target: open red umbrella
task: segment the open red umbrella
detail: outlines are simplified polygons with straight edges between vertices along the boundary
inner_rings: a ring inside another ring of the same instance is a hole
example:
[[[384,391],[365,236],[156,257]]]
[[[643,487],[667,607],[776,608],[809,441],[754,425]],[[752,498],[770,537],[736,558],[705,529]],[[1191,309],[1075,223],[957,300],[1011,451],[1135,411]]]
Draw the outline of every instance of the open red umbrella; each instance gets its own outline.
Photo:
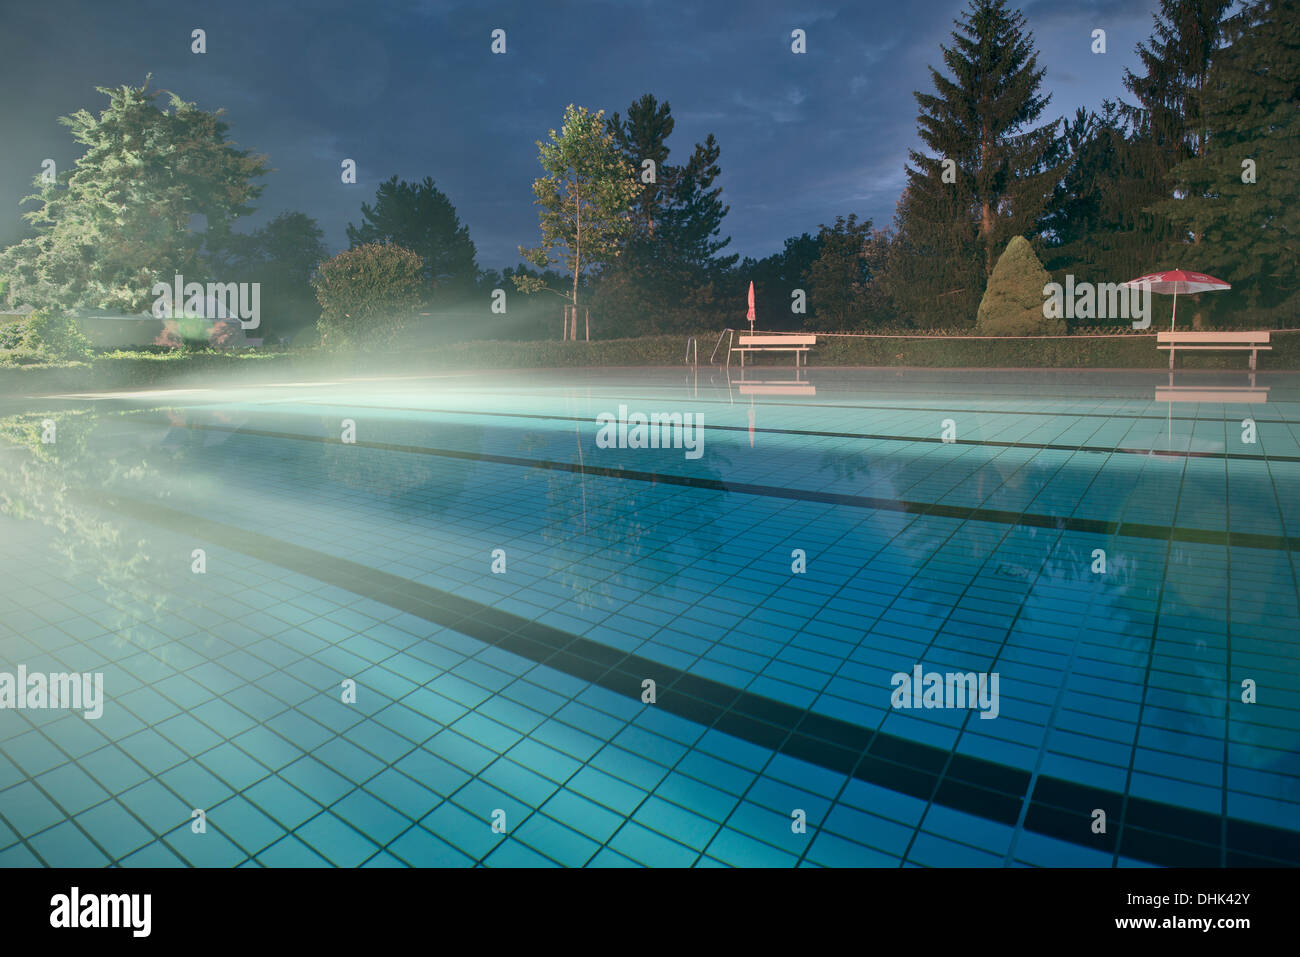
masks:
[[[751,325],[751,334],[753,330],[753,324],[756,318],[755,307],[755,293],[752,279],[749,284],[748,293],[748,306],[747,319]]]
[[[1133,288],[1149,288],[1153,293],[1174,294],[1173,313],[1171,320],[1171,332],[1176,320],[1176,303],[1178,293],[1189,294],[1230,289],[1230,284],[1206,274],[1181,270],[1172,270],[1167,272],[1148,274],[1126,282],[1123,286]]]

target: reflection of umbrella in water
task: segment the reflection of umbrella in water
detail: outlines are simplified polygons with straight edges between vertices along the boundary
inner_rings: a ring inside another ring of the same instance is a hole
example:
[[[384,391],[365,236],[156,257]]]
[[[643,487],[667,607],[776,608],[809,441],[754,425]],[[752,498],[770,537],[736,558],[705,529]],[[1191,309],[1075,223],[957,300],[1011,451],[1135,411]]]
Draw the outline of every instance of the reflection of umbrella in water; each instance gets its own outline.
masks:
[[[1165,272],[1148,274],[1129,281],[1121,285],[1128,288],[1149,288],[1153,293],[1173,294],[1174,298],[1171,320],[1171,332],[1176,320],[1177,294],[1195,294],[1200,292],[1226,290],[1231,288],[1230,284],[1206,274],[1181,270],[1173,270]]]

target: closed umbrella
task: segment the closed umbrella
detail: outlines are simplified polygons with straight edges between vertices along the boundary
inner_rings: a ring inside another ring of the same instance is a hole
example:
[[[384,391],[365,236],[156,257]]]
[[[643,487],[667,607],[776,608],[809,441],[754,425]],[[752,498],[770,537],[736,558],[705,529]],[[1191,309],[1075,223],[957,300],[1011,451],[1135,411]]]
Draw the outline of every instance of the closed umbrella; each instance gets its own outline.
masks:
[[[753,280],[749,282],[748,295],[748,307],[747,318],[751,327],[751,334],[753,331],[753,325],[756,319],[755,306],[755,293]]]
[[[1178,293],[1189,294],[1230,289],[1230,284],[1206,274],[1181,270],[1170,271],[1145,275],[1124,283],[1123,287],[1136,288],[1148,288],[1154,293],[1173,294],[1174,298],[1171,320],[1171,331],[1173,331],[1176,318],[1176,303]]]

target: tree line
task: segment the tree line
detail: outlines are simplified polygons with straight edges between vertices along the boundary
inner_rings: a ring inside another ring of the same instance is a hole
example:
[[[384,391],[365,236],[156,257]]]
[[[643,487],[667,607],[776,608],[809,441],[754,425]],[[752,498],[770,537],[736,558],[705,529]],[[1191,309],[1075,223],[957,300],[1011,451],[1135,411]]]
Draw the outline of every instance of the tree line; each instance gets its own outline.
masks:
[[[232,228],[260,196],[268,159],[232,145],[222,116],[143,87],[100,88],[110,104],[98,117],[83,110],[61,120],[86,150],[73,169],[39,185],[28,220],[34,233],[0,254],[0,282],[10,302],[56,311],[82,307],[147,312],[156,272],[232,276],[263,284],[263,312],[278,335],[316,327],[328,342],[387,341],[401,325],[446,321],[470,335],[552,336],[580,315],[594,337],[633,336],[739,325],[747,282],[754,281],[763,328],[839,331],[916,328],[958,331],[974,327],[993,268],[1016,236],[1029,241],[1011,257],[1026,273],[1101,284],[1178,266],[1213,274],[1233,284],[1234,293],[1197,303],[1198,318],[1221,325],[1294,324],[1300,300],[1300,0],[1252,0],[1233,13],[1231,0],[1161,0],[1150,37],[1138,46],[1138,68],[1124,73],[1125,98],[1052,119],[1043,66],[1024,15],[1002,0],[971,0],[930,71],[930,89],[915,93],[921,148],[908,152],[905,187],[888,227],[850,213],[786,240],[781,250],[760,260],[729,253],[719,145],[714,136],[679,148],[671,106],[648,93],[610,116],[574,104],[537,148],[542,173],[533,184],[541,238],[520,250],[521,264],[500,272],[480,267],[468,227],[433,179],[383,181],[347,232],[350,249],[329,258],[319,225],[303,213],[287,212],[248,234]]]

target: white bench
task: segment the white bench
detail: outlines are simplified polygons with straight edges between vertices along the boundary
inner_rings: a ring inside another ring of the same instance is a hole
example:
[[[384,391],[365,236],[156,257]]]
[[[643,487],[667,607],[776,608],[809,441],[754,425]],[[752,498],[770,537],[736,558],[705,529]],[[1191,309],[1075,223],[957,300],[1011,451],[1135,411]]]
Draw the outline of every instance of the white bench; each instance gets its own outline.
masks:
[[[788,334],[770,335],[742,334],[737,337],[735,346],[731,347],[728,354],[728,361],[732,352],[740,353],[740,365],[744,366],[745,353],[750,352],[775,351],[794,351],[796,360],[796,368],[800,367],[800,355],[806,356],[811,346],[816,343],[816,335]],[[806,357],[803,362],[806,366]]]
[[[1256,351],[1271,350],[1270,332],[1213,332],[1191,331],[1187,332],[1159,332],[1157,347],[1161,350],[1168,350],[1170,354],[1169,369],[1173,369],[1176,350],[1214,350],[1247,351],[1251,353],[1249,367],[1253,372],[1256,368]]]

